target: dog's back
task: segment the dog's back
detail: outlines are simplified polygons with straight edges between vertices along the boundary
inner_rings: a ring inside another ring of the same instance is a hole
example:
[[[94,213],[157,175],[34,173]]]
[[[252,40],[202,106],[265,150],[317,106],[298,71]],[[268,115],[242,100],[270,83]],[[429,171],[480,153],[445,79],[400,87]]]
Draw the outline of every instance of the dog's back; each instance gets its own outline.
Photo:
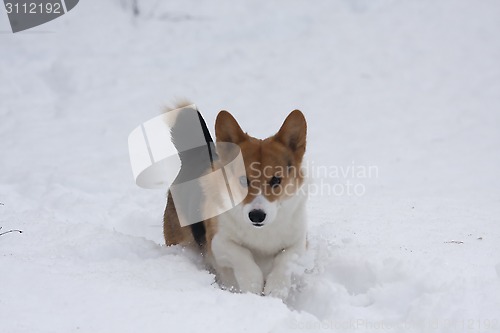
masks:
[[[189,246],[196,245],[202,249],[206,242],[205,236],[206,232],[203,220],[197,218],[196,213],[202,210],[201,204],[203,201],[203,192],[201,188],[193,188],[193,183],[195,187],[197,182],[191,182],[191,186],[187,189],[183,190],[182,186],[176,188],[176,198],[180,200],[183,204],[177,207],[174,202],[171,190],[168,191],[167,199],[167,203],[164,214],[164,236],[167,245],[171,245],[180,244]],[[190,137],[193,131],[198,129],[198,124],[192,124],[193,119],[181,112],[177,118],[171,129],[171,138],[178,152],[181,163],[181,168],[177,176],[172,185],[182,184],[183,182],[190,181],[201,176],[212,167],[213,163],[217,158],[214,147],[212,138],[205,121],[197,109],[191,109],[197,112],[199,123],[203,132],[203,137],[205,142],[205,146],[193,147]],[[197,220],[196,222],[184,227],[181,225],[178,214],[182,214],[189,221]],[[184,109],[192,108],[192,104],[187,101],[177,105],[176,109]]]

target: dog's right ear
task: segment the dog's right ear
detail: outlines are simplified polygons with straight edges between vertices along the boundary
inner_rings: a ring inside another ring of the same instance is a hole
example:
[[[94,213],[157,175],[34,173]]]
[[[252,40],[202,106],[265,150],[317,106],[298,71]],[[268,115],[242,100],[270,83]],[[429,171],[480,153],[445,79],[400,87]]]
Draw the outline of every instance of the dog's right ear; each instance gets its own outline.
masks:
[[[243,131],[233,116],[228,112],[223,110],[218,113],[215,125],[216,141],[219,142],[227,142],[231,143],[238,144],[245,140],[247,138],[247,134],[243,132]]]

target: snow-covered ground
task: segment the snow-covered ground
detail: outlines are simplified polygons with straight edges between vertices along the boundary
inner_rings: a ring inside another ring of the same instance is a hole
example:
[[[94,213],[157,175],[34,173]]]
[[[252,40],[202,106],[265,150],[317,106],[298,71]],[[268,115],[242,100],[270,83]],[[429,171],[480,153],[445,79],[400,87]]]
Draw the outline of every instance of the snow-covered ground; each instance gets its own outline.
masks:
[[[437,332],[500,332],[500,3],[496,0],[387,0],[197,1],[139,0],[139,16],[135,18],[128,0],[82,1],[70,13],[28,32],[12,35],[5,12],[0,10],[0,203],[0,227],[25,231],[0,236],[0,332],[7,332]],[[297,266],[296,285],[286,304],[277,299],[221,291],[195,255],[178,247],[164,248],[161,223],[166,190],[143,190],[134,185],[127,150],[127,136],[134,127],[153,117],[177,97],[188,97],[198,104],[211,129],[219,109],[229,109],[249,133],[259,137],[271,136],[291,109],[300,108],[308,118],[309,130],[307,159],[316,189],[308,201],[310,250]],[[356,185],[360,195],[346,193]],[[359,171],[376,170],[366,177]]]

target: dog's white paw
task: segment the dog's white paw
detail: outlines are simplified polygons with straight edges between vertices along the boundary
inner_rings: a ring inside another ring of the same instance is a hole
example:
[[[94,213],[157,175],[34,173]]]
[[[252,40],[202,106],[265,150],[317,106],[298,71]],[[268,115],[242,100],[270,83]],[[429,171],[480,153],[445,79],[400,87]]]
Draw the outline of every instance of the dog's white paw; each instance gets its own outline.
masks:
[[[256,294],[261,295],[263,290],[264,284],[264,280],[261,270],[255,270],[251,272],[248,272],[238,279],[239,288],[242,293],[248,292]]]
[[[265,283],[264,290],[264,295],[279,298],[285,300],[288,296],[290,288],[290,278],[285,275],[279,275],[271,273],[268,277]]]

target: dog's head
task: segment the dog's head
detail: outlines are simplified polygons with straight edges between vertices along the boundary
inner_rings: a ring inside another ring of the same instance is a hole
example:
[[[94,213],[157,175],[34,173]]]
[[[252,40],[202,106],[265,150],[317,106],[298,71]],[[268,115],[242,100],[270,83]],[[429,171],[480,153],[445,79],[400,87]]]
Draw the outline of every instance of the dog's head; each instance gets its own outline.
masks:
[[[307,127],[305,118],[301,111],[295,109],[288,116],[277,133],[266,139],[259,139],[252,137],[243,131],[233,116],[228,111],[221,111],[217,118],[215,128],[218,147],[225,142],[236,144],[241,150],[246,170],[246,174],[237,175],[239,179],[239,186],[247,188],[248,193],[242,203],[232,210],[230,214],[236,214],[237,219],[256,227],[262,227],[273,222],[278,214],[282,202],[295,195],[304,181],[301,166],[306,147],[306,137]],[[225,153],[222,149],[217,149],[223,161]]]

